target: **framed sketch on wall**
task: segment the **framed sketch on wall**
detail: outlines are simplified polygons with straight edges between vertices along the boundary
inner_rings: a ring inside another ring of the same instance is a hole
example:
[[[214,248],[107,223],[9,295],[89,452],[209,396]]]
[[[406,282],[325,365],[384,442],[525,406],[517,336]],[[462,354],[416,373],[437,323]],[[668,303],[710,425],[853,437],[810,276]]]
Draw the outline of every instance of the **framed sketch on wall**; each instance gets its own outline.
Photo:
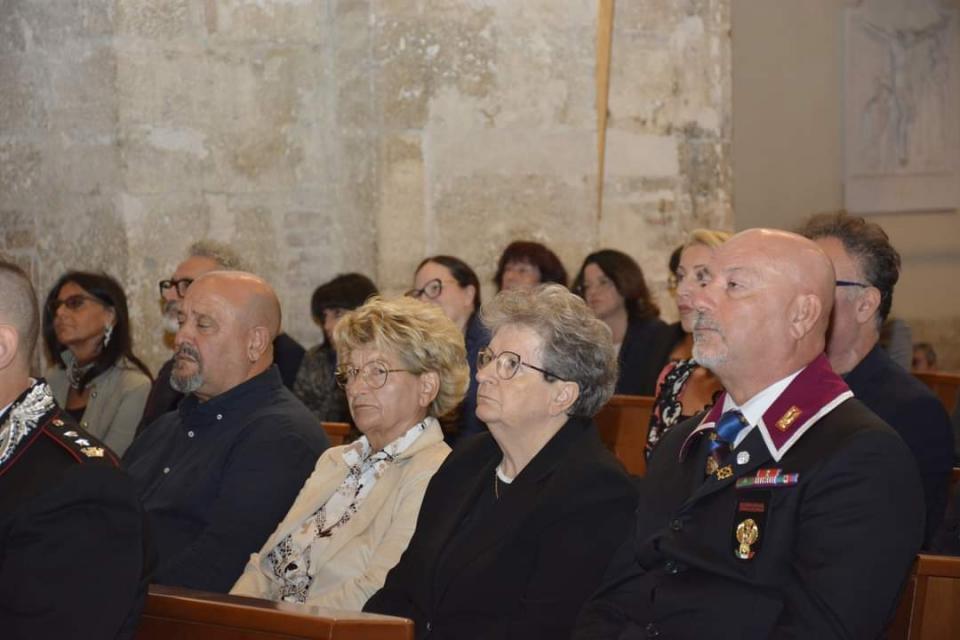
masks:
[[[954,210],[960,208],[960,16],[960,12],[939,0],[858,0],[845,11],[845,75],[844,98],[845,166],[845,207],[849,212],[863,214],[889,212]]]

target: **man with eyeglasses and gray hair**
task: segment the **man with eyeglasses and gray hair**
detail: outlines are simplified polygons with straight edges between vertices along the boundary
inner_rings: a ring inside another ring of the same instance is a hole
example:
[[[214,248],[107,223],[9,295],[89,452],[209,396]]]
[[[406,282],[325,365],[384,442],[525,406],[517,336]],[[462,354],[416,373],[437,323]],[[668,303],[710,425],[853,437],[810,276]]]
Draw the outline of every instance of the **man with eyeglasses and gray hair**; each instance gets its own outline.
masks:
[[[159,554],[157,583],[226,593],[241,574],[250,554],[258,550],[285,514],[328,443],[324,431],[308,409],[284,386],[273,360],[273,343],[281,325],[281,308],[275,292],[264,280],[252,274],[232,271],[214,271],[198,277],[188,288],[179,308],[174,362],[170,377],[173,388],[187,395],[176,410],[163,415],[133,442],[123,458],[124,467],[137,483],[140,495],[152,523]]]
[[[921,473],[926,503],[926,521],[924,546],[928,547],[943,518],[949,494],[949,485],[954,456],[953,432],[946,410],[928,387],[891,359],[879,343],[881,329],[891,309],[893,292],[900,275],[900,256],[881,227],[862,218],[841,212],[815,215],[800,230],[801,234],[815,241],[832,261],[836,274],[836,291],[826,351],[832,367],[842,377],[858,399],[896,430],[911,450]]]
[[[187,250],[187,258],[177,266],[171,278],[159,281],[159,289],[163,304],[164,332],[170,336],[178,331],[177,315],[187,290],[191,283],[205,273],[217,270],[244,270],[244,265],[239,255],[228,245],[207,239],[194,242]],[[153,384],[145,405],[143,416],[137,430],[137,434],[166,412],[176,409],[184,395],[170,385],[170,375],[175,361],[171,358],[160,369]],[[273,346],[274,358],[285,386],[292,389],[299,369],[305,354],[305,349],[286,333],[280,333],[276,338]]]

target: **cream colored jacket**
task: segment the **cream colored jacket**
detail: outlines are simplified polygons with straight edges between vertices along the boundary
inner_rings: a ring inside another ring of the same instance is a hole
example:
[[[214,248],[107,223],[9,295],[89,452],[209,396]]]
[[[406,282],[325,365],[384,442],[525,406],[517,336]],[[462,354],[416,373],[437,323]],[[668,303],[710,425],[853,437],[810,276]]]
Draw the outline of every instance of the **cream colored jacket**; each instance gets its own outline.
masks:
[[[122,456],[134,438],[151,386],[151,379],[135,366],[122,359],[116,365],[103,372],[90,382],[87,404],[80,421],[80,426],[107,444],[118,456]],[[69,388],[66,369],[58,367],[53,367],[46,372],[45,378],[51,389],[55,400],[61,407],[65,407]],[[68,365],[73,354],[66,350],[62,356]]]
[[[337,529],[327,544],[310,557],[310,567],[314,577],[306,604],[337,609],[359,611],[370,596],[383,585],[387,573],[399,560],[413,535],[421,503],[428,483],[450,451],[437,422],[431,421],[424,433],[387,468],[358,510],[347,523]],[[277,583],[267,556],[274,547],[328,500],[347,475],[348,468],[342,457],[346,446],[328,449],[322,456],[284,519],[259,552],[252,555],[243,573],[231,590],[231,594],[277,600]]]

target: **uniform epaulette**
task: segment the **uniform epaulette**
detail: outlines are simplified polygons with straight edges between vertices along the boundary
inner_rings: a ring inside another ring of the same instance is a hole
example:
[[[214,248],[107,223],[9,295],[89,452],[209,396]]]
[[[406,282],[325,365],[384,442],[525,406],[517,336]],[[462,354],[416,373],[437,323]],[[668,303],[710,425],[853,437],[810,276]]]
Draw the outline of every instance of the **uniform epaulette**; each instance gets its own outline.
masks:
[[[41,428],[43,433],[67,451],[79,463],[99,463],[117,467],[119,463],[117,456],[109,447],[94,436],[90,434],[76,424],[72,417],[57,409],[48,416]]]

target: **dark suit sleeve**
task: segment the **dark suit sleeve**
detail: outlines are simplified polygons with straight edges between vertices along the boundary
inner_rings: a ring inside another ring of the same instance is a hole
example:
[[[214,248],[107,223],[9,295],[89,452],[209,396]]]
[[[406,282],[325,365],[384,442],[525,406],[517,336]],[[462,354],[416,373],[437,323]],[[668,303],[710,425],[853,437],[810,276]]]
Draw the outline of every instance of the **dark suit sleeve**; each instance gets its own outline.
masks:
[[[310,446],[291,430],[278,429],[274,417],[265,419],[234,447],[229,461],[222,472],[220,487],[208,525],[192,544],[175,557],[161,564],[155,581],[162,584],[188,584],[197,589],[226,593],[240,576],[250,554],[258,550],[280,522],[316,464],[317,457]]]
[[[923,533],[923,495],[911,454],[900,439],[889,433],[873,433],[855,437],[857,441],[832,458],[809,487],[798,515],[793,567],[794,579],[788,581],[784,600],[790,604],[770,637],[783,638],[877,638],[894,611],[904,578],[921,544]]]
[[[93,639],[125,637],[121,630],[131,631],[131,621],[141,609],[149,576],[146,570],[144,517],[132,483],[121,471],[106,466],[78,465],[64,474],[63,481],[57,488],[38,496],[17,515],[0,543],[0,635],[10,639],[70,638]]]

